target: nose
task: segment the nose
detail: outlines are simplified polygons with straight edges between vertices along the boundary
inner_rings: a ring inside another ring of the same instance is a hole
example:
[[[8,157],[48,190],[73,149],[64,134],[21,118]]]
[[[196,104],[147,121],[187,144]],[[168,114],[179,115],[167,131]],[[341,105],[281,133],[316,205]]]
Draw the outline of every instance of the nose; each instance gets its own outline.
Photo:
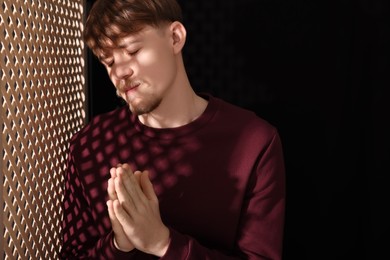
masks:
[[[116,80],[120,80],[130,78],[133,73],[133,71],[131,67],[130,60],[125,57],[117,57],[116,56],[115,61],[111,68],[111,76],[113,76]]]

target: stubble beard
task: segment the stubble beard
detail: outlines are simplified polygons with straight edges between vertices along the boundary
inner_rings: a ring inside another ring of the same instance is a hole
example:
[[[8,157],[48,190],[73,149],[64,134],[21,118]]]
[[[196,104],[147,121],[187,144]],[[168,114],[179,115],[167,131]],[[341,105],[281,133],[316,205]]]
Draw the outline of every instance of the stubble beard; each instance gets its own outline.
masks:
[[[141,103],[133,104],[135,102],[127,102],[129,107],[132,112],[133,113],[138,116],[150,113],[156,109],[159,105],[162,102],[159,100],[154,100],[154,103],[144,104]]]
[[[154,96],[151,96],[143,98],[142,99],[137,97],[132,99],[127,98],[125,93],[123,97],[117,90],[117,95],[124,100],[127,104],[131,112],[138,116],[141,115],[150,113],[153,111],[161,104],[162,100],[161,98],[158,98]]]

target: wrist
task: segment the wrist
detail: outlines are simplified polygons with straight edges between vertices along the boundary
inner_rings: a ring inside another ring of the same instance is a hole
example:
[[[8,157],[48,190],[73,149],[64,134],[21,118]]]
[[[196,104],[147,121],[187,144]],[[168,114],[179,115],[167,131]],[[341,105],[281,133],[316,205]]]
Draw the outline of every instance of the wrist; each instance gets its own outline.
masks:
[[[171,240],[170,234],[170,230],[167,228],[165,228],[164,233],[163,231],[165,239],[162,240],[158,245],[158,247],[159,249],[157,254],[155,254],[156,256],[161,257],[166,254],[167,251],[169,247]]]
[[[135,247],[129,248],[123,248],[119,246],[115,238],[115,236],[113,236],[113,241],[114,247],[118,250],[125,252],[129,252],[133,250],[134,248]]]

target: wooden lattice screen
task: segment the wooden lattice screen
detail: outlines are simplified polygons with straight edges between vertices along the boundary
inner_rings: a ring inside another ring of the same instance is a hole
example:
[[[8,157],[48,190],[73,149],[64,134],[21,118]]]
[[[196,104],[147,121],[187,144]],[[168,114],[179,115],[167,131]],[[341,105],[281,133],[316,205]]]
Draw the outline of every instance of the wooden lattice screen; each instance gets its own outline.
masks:
[[[1,231],[2,259],[59,259],[59,251],[61,247],[61,224],[62,214],[61,205],[66,154],[69,139],[85,122],[85,86],[84,47],[82,41],[82,34],[85,4],[83,0],[2,0],[0,8],[1,43],[0,47],[1,55],[1,115],[2,137],[0,145],[2,152],[1,168],[2,194]]]

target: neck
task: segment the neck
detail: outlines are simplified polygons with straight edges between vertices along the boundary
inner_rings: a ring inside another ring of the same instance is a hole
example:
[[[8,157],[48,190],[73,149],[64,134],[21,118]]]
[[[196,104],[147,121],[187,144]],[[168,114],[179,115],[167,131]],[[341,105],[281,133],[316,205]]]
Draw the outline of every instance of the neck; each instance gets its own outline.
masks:
[[[187,124],[193,121],[201,115],[204,111],[207,105],[207,101],[196,94],[191,88],[187,93],[179,92],[171,97],[164,99],[158,108],[148,114],[144,114],[139,116],[139,120],[145,125],[156,128],[170,128],[179,127]]]

